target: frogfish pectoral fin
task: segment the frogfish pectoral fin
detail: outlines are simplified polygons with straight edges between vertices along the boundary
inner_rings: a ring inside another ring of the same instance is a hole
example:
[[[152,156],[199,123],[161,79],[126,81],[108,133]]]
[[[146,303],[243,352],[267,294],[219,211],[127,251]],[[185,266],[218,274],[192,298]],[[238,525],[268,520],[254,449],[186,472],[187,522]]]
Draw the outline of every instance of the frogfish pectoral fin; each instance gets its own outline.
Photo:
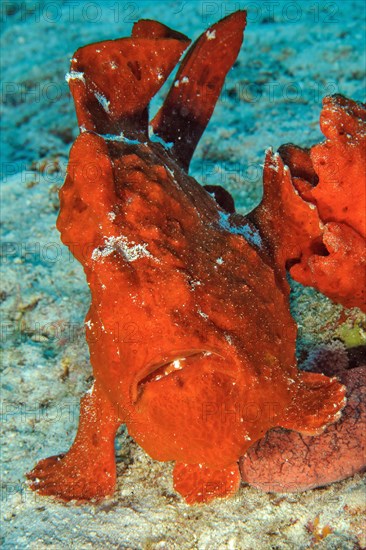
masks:
[[[339,382],[336,377],[331,378],[322,374],[310,372],[301,372],[299,381],[294,389],[294,396],[291,403],[287,409],[284,418],[280,423],[281,427],[297,431],[306,435],[316,435],[322,433],[327,426],[335,422],[340,418],[342,410],[346,403],[346,387]]]

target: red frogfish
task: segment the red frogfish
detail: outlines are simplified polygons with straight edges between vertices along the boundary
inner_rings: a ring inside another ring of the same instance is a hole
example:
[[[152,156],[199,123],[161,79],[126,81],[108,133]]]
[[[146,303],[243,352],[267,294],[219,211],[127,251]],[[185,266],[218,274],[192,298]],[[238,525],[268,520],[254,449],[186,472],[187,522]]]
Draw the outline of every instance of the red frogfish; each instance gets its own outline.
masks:
[[[142,20],[134,25],[131,37],[88,45],[75,52],[68,77],[81,132],[71,150],[65,183],[60,191],[60,212],[57,224],[62,239],[83,266],[91,294],[91,304],[86,319],[86,334],[95,381],[91,390],[82,398],[78,433],[68,453],[41,460],[28,475],[32,489],[66,500],[100,499],[114,493],[116,482],[114,441],[118,427],[125,422],[129,434],[154,460],[174,461],[173,480],[175,489],[189,504],[207,502],[234,494],[240,485],[239,459],[272,428],[281,427],[308,435],[320,434],[326,426],[338,420],[345,405],[345,387],[334,377],[298,370],[295,356],[296,326],[289,309],[289,290],[284,263],[273,251],[259,220],[260,216],[245,217],[236,213],[230,195],[218,186],[205,188],[187,174],[190,160],[212,113],[226,75],[239,53],[246,21],[245,11],[238,11],[212,26],[189,48],[182,61],[173,84],[158,114],[148,123],[148,105],[179,60],[190,40],[156,21]],[[138,328],[131,337],[131,324]]]

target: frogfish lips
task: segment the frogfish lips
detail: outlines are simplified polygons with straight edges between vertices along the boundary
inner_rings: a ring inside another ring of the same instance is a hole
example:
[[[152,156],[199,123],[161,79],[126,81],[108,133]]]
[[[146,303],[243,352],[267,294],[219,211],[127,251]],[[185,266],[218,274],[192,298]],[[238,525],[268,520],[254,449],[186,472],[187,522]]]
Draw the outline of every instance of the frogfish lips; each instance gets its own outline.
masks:
[[[150,362],[135,378],[131,386],[130,396],[132,405],[137,405],[147,387],[151,384],[160,381],[166,377],[183,370],[199,367],[199,363],[204,359],[214,356],[224,359],[223,355],[216,351],[203,349],[192,349],[190,350],[183,350],[170,353],[156,361]]]

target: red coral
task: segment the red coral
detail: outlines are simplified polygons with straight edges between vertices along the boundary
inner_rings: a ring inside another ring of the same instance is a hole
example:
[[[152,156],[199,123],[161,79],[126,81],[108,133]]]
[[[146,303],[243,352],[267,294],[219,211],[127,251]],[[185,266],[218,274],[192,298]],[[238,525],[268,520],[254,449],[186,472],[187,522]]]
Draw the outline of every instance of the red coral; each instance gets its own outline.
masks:
[[[310,154],[314,169],[319,178],[319,182],[313,190],[313,194],[320,217],[323,222],[337,222],[347,225],[352,228],[361,236],[366,237],[366,106],[339,95],[335,95],[323,99],[323,108],[320,119],[320,127],[327,140],[312,147]]]
[[[348,307],[358,307],[366,311],[366,147],[366,106],[339,95],[324,98],[321,119],[321,128],[327,139],[308,151],[292,145],[281,146],[278,155],[267,154],[264,172],[264,196],[261,204],[250,216],[260,228],[276,262],[289,269],[293,278],[302,284],[315,287],[331,299]]]

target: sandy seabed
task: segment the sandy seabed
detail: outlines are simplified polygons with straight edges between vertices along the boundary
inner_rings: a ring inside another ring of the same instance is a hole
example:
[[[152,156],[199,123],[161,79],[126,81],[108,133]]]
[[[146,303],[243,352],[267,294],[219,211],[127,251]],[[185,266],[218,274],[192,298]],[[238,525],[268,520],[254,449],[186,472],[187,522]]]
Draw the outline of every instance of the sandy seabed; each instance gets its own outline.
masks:
[[[64,77],[74,50],[87,43],[129,35],[133,22],[141,17],[156,19],[194,38],[225,13],[241,7],[249,10],[244,43],[237,63],[229,74],[212,119],[195,154],[190,173],[203,183],[221,184],[232,192],[240,211],[249,212],[261,197],[261,173],[265,147],[291,142],[307,147],[321,139],[318,122],[322,96],[338,92],[362,101],[365,90],[365,3],[361,0],[322,2],[309,1],[219,2],[189,1],[177,2],[87,2],[79,0],[72,10],[70,2],[3,2],[4,18],[2,38],[3,92],[1,217],[2,225],[1,301],[2,387],[2,548],[9,548],[228,549],[353,549],[366,547],[364,476],[359,474],[329,487],[292,495],[266,494],[244,485],[234,498],[202,506],[188,507],[173,490],[171,475],[172,465],[152,461],[121,428],[116,444],[118,467],[118,487],[114,497],[96,505],[61,504],[30,492],[23,476],[41,458],[67,451],[75,435],[80,397],[90,386],[92,377],[84,335],[84,317],[89,305],[89,294],[81,267],[61,244],[55,225],[58,207],[57,191],[63,180],[70,146],[77,133],[76,117]],[[300,360],[305,360],[309,352],[339,337],[337,322],[342,309],[314,291],[293,284],[292,308],[299,325],[298,351]],[[345,311],[346,318],[353,322],[360,317],[357,311]],[[168,86],[164,87],[151,109],[155,110]]]

